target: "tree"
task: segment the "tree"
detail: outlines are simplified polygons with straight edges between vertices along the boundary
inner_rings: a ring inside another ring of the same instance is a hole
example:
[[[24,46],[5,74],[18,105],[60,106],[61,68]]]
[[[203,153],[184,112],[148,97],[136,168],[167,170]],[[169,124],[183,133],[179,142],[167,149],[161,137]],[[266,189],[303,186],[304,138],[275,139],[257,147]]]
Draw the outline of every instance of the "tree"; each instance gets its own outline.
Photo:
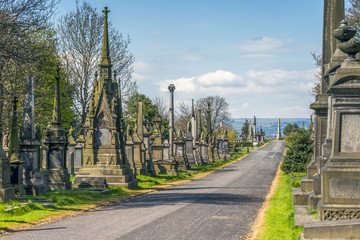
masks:
[[[243,124],[242,129],[242,135],[246,136],[246,140],[249,135],[249,120],[248,122],[247,118]]]
[[[287,148],[286,155],[282,164],[281,168],[285,173],[296,172],[306,172],[307,165],[311,159],[313,152],[313,147],[312,142],[310,138],[310,131],[303,129],[299,129],[298,131],[294,132],[287,136],[285,141]]]
[[[0,65],[4,64],[4,60],[12,59],[23,63],[28,62],[33,62],[39,59],[43,50],[42,46],[35,44],[36,40],[33,36],[36,36],[44,30],[48,28],[48,20],[52,15],[59,0],[0,0]]]
[[[322,76],[321,69],[322,63],[322,55],[315,52],[311,52],[312,57],[315,62],[315,66],[319,68],[319,70],[315,73],[316,83],[315,82],[313,89],[312,87],[311,93],[313,96],[317,95],[321,93],[321,82]]]
[[[56,41],[53,30],[48,22],[59,0],[2,0],[0,3],[0,138],[2,138],[1,134],[8,128],[11,105],[11,100],[15,95],[19,101],[17,113],[20,127],[22,124],[24,89],[24,79],[30,76],[34,77],[36,123],[44,131],[46,126],[50,120],[52,113],[54,96],[55,70],[59,64],[59,60],[56,47]],[[69,97],[69,93],[71,89],[62,79],[60,83],[61,87],[63,120],[65,128],[69,128],[71,120],[75,118],[72,111],[72,104]]]
[[[164,101],[165,100],[159,97],[156,97],[153,101],[154,105],[157,107],[158,113],[162,119],[168,119],[169,117],[169,113],[166,102]]]
[[[209,97],[198,99],[194,106],[196,114],[201,110],[201,118],[202,122],[203,130],[206,131],[207,121],[207,114],[208,104],[210,104],[211,116],[211,135],[212,135],[219,130],[220,123],[229,121],[231,115],[228,109],[230,104],[225,100],[227,99],[217,96],[207,96]],[[187,105],[183,102],[181,102],[177,109],[176,114],[176,118],[175,127],[180,128],[183,132],[187,132],[186,128],[187,124],[191,117],[191,107]]]
[[[299,126],[296,124],[290,124],[289,122],[288,126],[287,124],[283,130],[283,134],[287,136],[291,135],[290,134],[295,132],[299,130]]]
[[[94,75],[98,67],[100,60],[102,45],[102,37],[104,25],[104,16],[95,8],[85,1],[81,4],[76,0],[76,11],[71,11],[61,18],[57,27],[61,53],[61,58],[65,69],[67,81],[74,87],[75,91],[73,97],[75,109],[81,120],[82,126],[85,122],[93,84],[95,80]],[[133,71],[132,63],[134,62],[134,57],[129,51],[130,38],[124,36],[112,26],[111,22],[109,22],[109,35],[110,55],[114,71],[120,79],[122,101],[124,102],[137,88],[136,82],[130,78]]]
[[[359,14],[360,10],[360,0],[349,0],[350,7],[347,10],[348,13],[347,16],[348,21],[351,26],[352,27],[357,30],[357,33],[355,37],[359,39],[360,37],[360,31],[359,33],[360,27],[360,18]]]
[[[152,132],[153,126],[153,121],[157,113],[157,108],[152,102],[150,98],[143,94],[136,92],[131,95],[125,103],[125,110],[123,115],[124,117],[125,124],[134,127],[137,120],[138,114],[138,103],[141,101],[143,104],[143,114],[146,119],[147,125],[150,129]]]

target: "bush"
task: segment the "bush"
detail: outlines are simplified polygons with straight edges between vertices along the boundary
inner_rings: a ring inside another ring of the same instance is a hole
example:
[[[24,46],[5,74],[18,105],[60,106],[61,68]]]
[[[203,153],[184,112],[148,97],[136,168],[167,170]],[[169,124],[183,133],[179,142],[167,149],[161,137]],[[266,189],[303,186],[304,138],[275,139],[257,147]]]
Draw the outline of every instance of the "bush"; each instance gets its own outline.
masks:
[[[281,168],[285,173],[296,172],[306,172],[306,168],[311,158],[313,151],[313,146],[310,137],[310,132],[304,129],[298,129],[298,131],[289,135],[285,140],[287,148],[286,155],[282,164]]]
[[[242,147],[253,147],[253,143],[251,142],[242,142],[241,145],[242,143]]]

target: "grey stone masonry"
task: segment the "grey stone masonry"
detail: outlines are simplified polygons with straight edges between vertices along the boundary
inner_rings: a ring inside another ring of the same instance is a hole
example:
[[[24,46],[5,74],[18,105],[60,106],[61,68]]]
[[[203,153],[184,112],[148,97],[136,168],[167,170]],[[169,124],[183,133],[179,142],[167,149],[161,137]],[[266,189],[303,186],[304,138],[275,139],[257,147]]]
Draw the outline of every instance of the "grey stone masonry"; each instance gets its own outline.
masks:
[[[38,195],[45,194],[49,189],[47,182],[46,177],[42,168],[40,146],[41,136],[39,127],[35,127],[34,100],[34,81],[32,77],[25,78],[25,82],[24,117],[23,124],[20,140],[19,142],[20,150],[20,159],[24,162],[23,167],[23,182],[26,194],[31,195]]]
[[[55,91],[54,102],[53,118],[51,123],[47,126],[46,131],[46,137],[44,141],[45,149],[45,172],[47,176],[47,183],[51,190],[64,189],[71,189],[70,175],[67,168],[66,163],[66,151],[68,142],[67,141],[64,130],[61,125],[61,117],[60,108],[61,104],[60,100],[59,67],[57,70]]]

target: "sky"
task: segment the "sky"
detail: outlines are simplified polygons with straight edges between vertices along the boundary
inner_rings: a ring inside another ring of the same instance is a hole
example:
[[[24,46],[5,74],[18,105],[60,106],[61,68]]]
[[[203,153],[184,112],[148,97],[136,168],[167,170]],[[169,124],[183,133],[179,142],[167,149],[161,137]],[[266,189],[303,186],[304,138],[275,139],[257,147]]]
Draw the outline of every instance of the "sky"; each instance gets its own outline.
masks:
[[[316,81],[315,74],[317,70],[311,52],[321,53],[322,43],[323,0],[259,0],[255,1],[245,0],[87,0],[100,11],[106,6],[110,9],[109,18],[115,28],[131,38],[130,50],[135,58],[133,78],[137,81],[139,92],[152,98],[159,97],[168,102],[169,97],[168,84],[175,83],[175,108],[182,101],[191,105],[191,99],[197,100],[204,97],[217,95],[226,99],[229,104],[229,110],[233,118],[249,118],[255,115],[260,118],[310,117],[311,111],[308,106],[315,100],[310,91]],[[56,18],[75,9],[75,0],[62,0],[58,7]]]

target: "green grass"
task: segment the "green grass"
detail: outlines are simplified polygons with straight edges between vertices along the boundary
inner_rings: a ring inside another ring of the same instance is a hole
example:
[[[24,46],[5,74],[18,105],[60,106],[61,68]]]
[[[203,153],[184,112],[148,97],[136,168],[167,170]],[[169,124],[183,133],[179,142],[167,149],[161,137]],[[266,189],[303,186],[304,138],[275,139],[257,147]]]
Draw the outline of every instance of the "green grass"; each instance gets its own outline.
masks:
[[[111,191],[102,194],[86,190],[75,189],[69,190],[49,191],[47,194],[39,196],[28,196],[26,201],[29,205],[22,207],[21,206],[19,201],[13,201],[6,203],[0,203],[0,230],[7,230],[11,226],[21,223],[27,223],[32,222],[62,211],[78,211],[82,209],[76,207],[99,203],[105,200],[109,200],[130,195],[130,192],[124,187],[117,187],[115,188],[111,188]],[[51,206],[43,206],[35,202],[40,201],[50,201],[56,203]],[[18,207],[6,212],[6,208],[11,206],[12,207]]]
[[[139,188],[131,190],[125,187],[110,187],[111,191],[103,194],[87,190],[78,189],[66,190],[50,191],[44,195],[38,196],[28,196],[24,199],[20,199],[6,203],[0,203],[0,231],[3,230],[7,231],[14,225],[25,223],[29,223],[51,216],[59,214],[65,214],[66,211],[80,211],[85,207],[92,204],[97,204],[111,200],[115,200],[121,197],[132,195],[139,192],[140,190],[153,189],[161,185],[168,184],[172,182],[191,178],[200,173],[210,171],[227,163],[235,160],[247,154],[248,153],[240,153],[225,162],[217,161],[208,165],[192,167],[191,171],[181,171],[178,176],[162,175],[158,175],[154,177],[145,176],[141,175],[137,176],[139,183]],[[54,205],[48,206],[43,206],[35,202],[48,201],[55,203]],[[9,211],[5,211],[8,206],[16,207]],[[20,201],[28,203],[26,206],[21,206]],[[74,178],[72,175],[71,179],[73,182]]]
[[[264,222],[261,227],[258,239],[261,240],[295,240],[299,239],[300,235],[304,228],[300,227],[295,227],[294,219],[294,215],[292,195],[292,185],[294,181],[289,174],[285,174],[281,171],[278,182],[273,195],[270,200],[269,207],[265,213],[265,217]],[[294,174],[298,177],[303,174]]]

